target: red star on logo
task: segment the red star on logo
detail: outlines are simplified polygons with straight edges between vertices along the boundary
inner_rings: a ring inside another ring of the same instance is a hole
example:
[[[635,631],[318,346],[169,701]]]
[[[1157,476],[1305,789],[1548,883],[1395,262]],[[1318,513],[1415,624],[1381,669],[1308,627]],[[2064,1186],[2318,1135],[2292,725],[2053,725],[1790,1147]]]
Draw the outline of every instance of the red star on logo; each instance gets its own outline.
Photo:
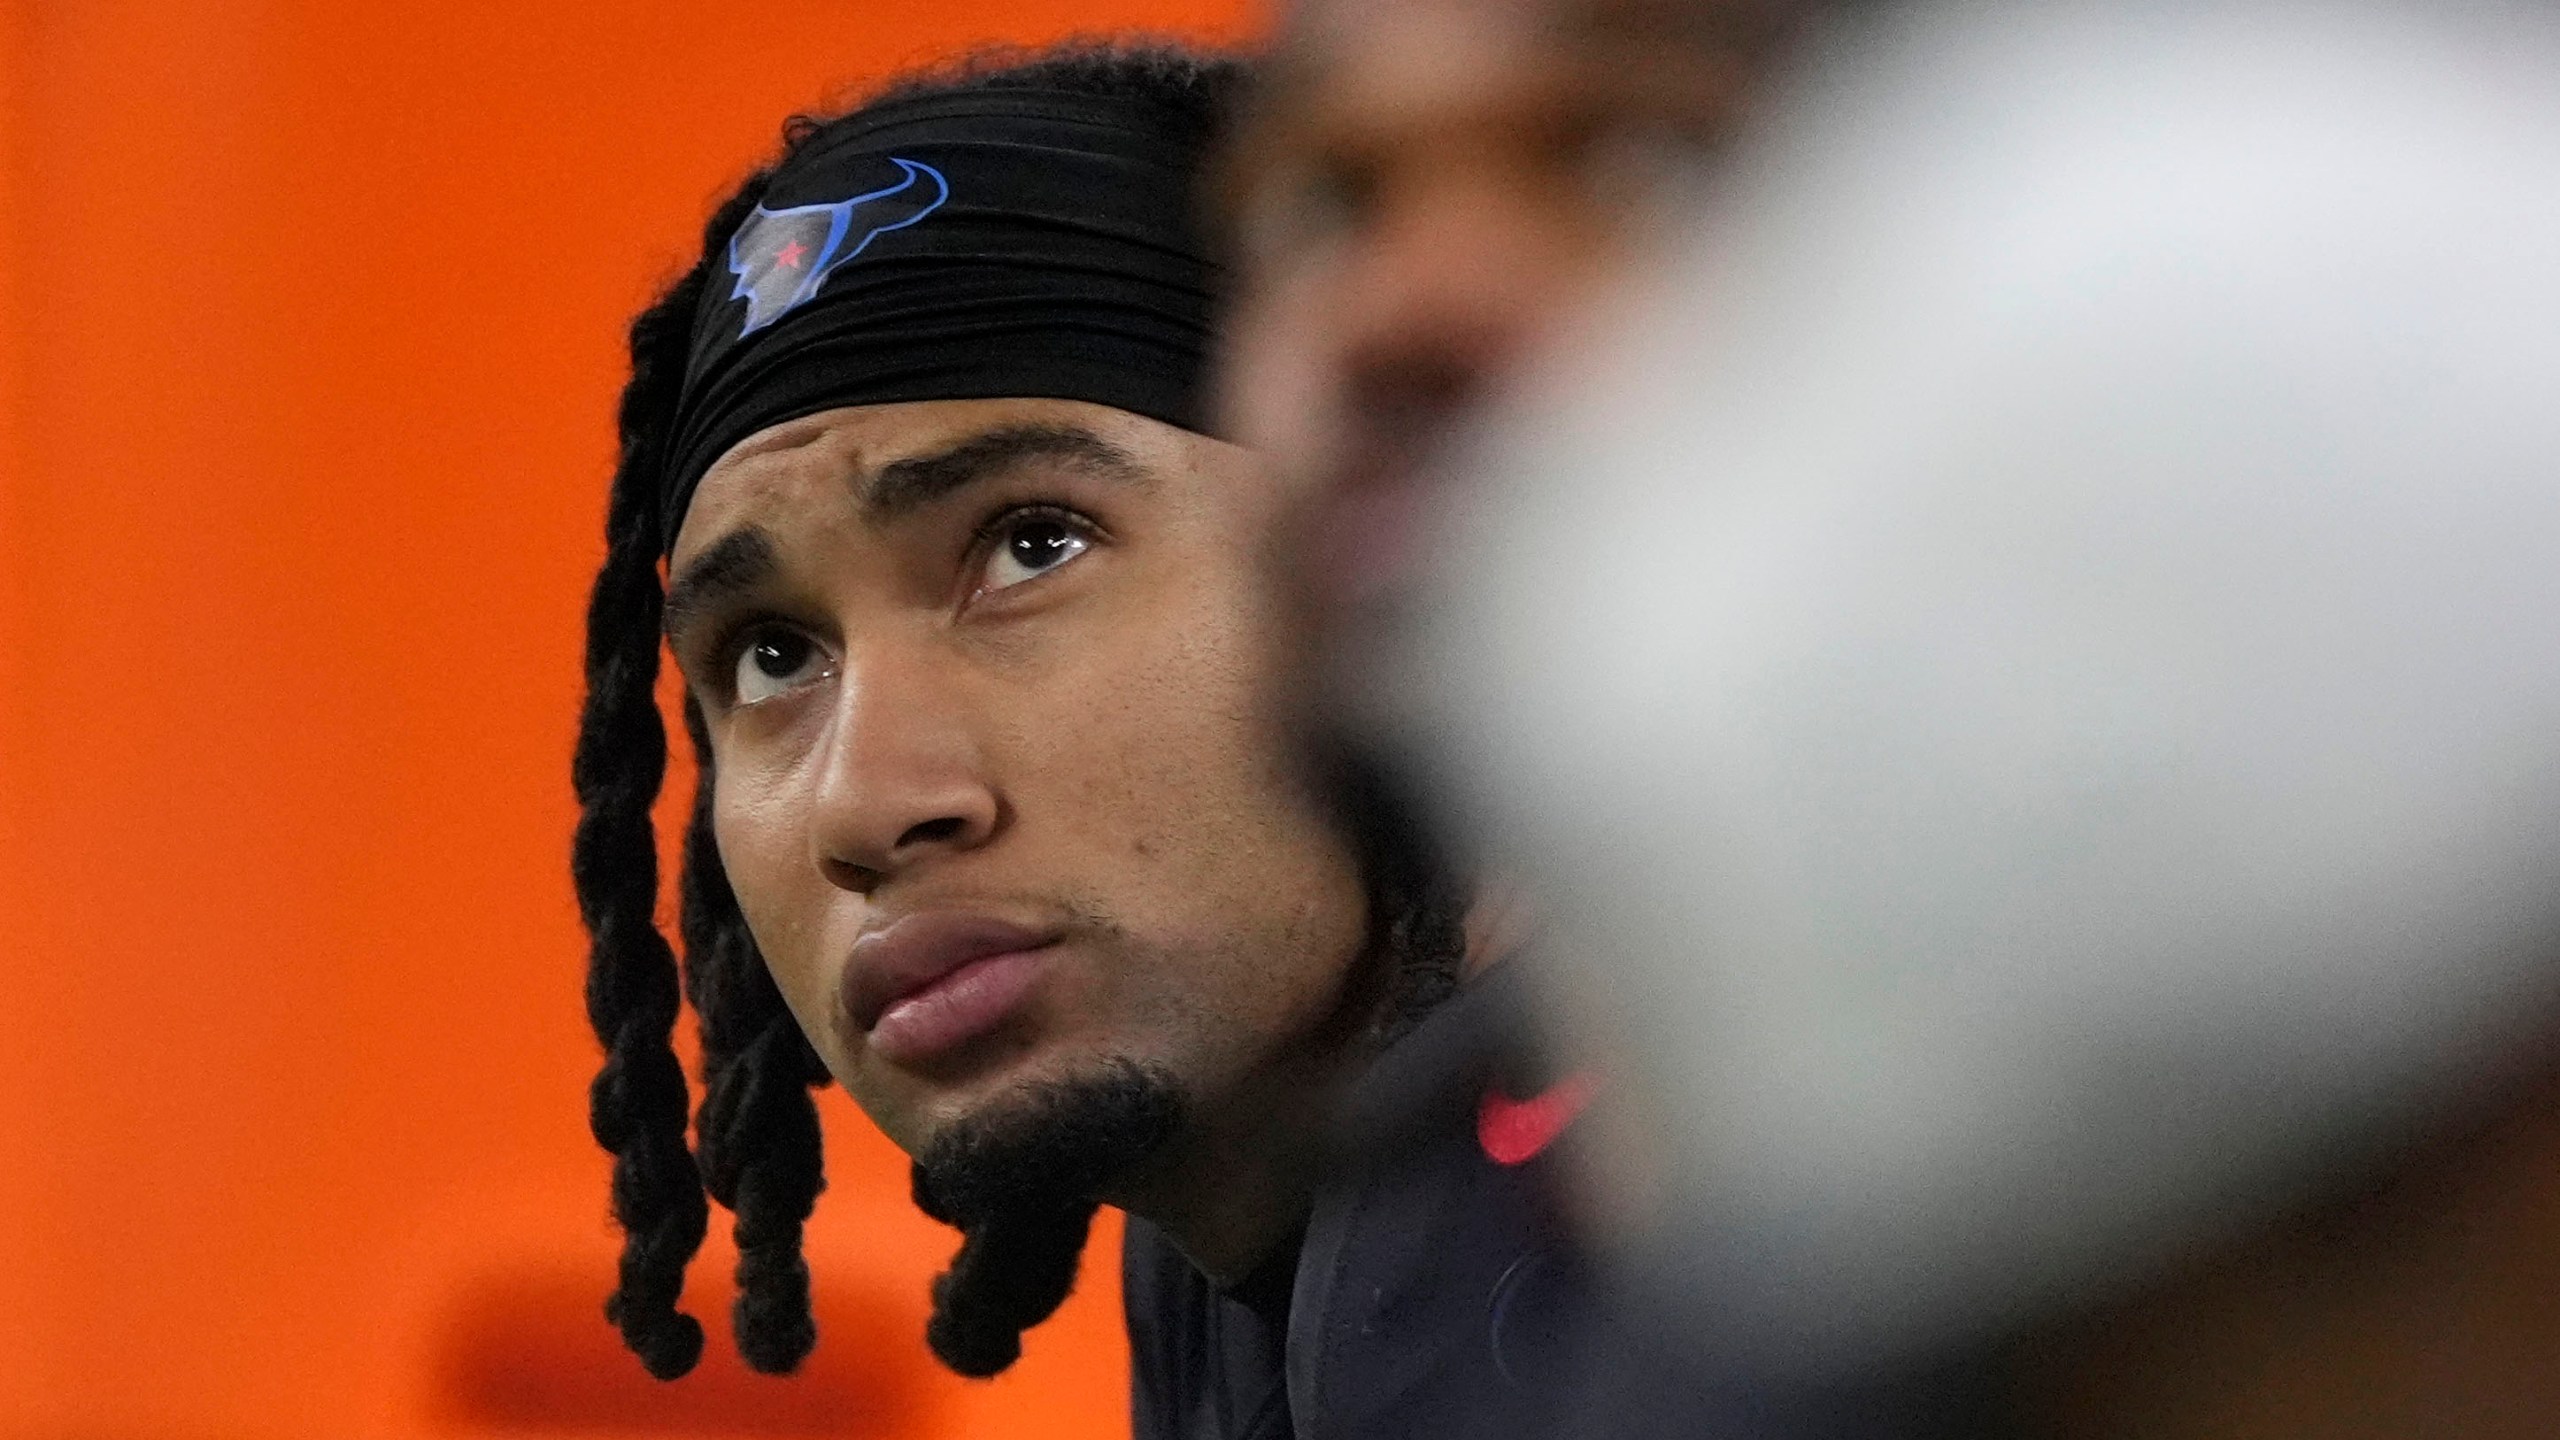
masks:
[[[775,259],[777,264],[791,268],[798,268],[806,250],[798,241],[794,240],[789,242],[776,253]]]

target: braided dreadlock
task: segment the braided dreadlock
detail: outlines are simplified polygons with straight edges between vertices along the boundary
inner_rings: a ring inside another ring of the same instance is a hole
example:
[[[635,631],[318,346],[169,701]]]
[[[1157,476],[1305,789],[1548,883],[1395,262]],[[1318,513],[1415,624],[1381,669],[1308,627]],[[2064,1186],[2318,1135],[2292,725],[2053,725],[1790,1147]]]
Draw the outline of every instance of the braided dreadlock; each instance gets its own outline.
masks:
[[[655,692],[661,663],[660,482],[688,352],[689,328],[730,238],[764,195],[778,166],[860,109],[831,121],[796,115],[785,126],[781,160],[751,175],[706,223],[700,259],[630,326],[631,375],[619,407],[620,452],[606,517],[606,554],[588,605],[585,699],[572,773],[581,813],[573,847],[572,875],[591,943],[585,1005],[606,1058],[590,1090],[590,1130],[614,1158],[613,1211],[626,1235],[618,1283],[605,1312],[652,1375],[671,1379],[692,1369],[704,1344],[700,1323],[677,1309],[685,1272],[707,1228],[706,1192],[733,1212],[739,1256],[733,1330],[750,1365],[771,1373],[791,1371],[815,1344],[802,1232],[824,1183],[819,1125],[809,1090],[829,1077],[785,1007],[738,908],[710,832],[713,762],[697,709],[686,710],[701,776],[686,838],[680,900],[684,969],[654,923],[659,881],[652,809],[663,780],[668,746]],[[1049,1315],[1066,1296],[1094,1207],[990,1218],[972,1229],[951,1272],[935,1285],[935,1352],[963,1373],[992,1374],[1011,1362],[1020,1332]],[[1167,45],[1073,42],[1044,51],[989,50],[894,83],[870,104],[936,93],[1032,88],[1153,96],[1207,137],[1230,107],[1243,75],[1240,64]],[[700,1021],[704,1097],[694,1121],[700,1160],[687,1145],[688,1086],[671,1044],[678,1008],[689,998]]]
[[[809,1091],[832,1078],[785,1004],[756,948],[719,860],[712,830],[713,786],[702,783],[686,835],[679,918],[686,950],[686,992],[699,1018],[705,1075],[704,1095],[696,1120],[703,1187],[734,1214],[738,1264],[733,1333],[750,1366],[767,1373],[788,1373],[805,1357],[817,1338],[809,1307],[809,1274],[801,1252],[802,1230],[824,1185],[819,1119]],[[687,700],[687,730],[707,772],[711,750],[699,706]]]

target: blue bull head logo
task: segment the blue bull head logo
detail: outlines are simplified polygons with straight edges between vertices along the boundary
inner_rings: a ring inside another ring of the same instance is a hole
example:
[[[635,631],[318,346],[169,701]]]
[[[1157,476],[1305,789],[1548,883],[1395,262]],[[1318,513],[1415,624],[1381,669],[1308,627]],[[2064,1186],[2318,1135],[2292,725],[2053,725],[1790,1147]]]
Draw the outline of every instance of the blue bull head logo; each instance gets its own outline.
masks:
[[[949,195],[948,182],[933,166],[891,156],[902,173],[899,183],[837,202],[770,210],[759,206],[731,239],[728,268],[738,277],[731,296],[748,301],[741,337],[776,321],[811,298],[835,269],[859,256],[880,235],[916,224],[941,206]]]

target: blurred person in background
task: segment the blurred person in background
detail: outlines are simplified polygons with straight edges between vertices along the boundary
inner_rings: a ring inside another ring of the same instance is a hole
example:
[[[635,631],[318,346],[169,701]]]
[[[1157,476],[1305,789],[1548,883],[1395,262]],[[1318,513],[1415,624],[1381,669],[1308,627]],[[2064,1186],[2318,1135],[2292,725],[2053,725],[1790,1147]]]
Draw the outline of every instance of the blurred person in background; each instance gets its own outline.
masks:
[[[1533,1105],[1433,1138],[1438,1185],[1382,1187],[1355,1167],[1328,1167],[1320,1140],[1344,1089],[1431,1019],[1471,966],[1466,887],[1424,853],[1300,782],[1266,702],[1281,628],[1258,562],[1285,494],[1250,451],[1214,437],[1200,392],[1219,276],[1195,231],[1193,181],[1241,78],[1233,63],[1163,48],[1082,48],[910,77],[843,118],[791,126],[786,153],[719,208],[696,266],[635,323],[605,561],[592,602],[575,873],[592,939],[588,1008],[608,1054],[591,1099],[628,1245],[609,1315],[654,1374],[685,1372],[703,1340],[676,1302],[712,1196],[737,1213],[740,1347],[758,1369],[789,1371],[814,1343],[799,1235],[823,1182],[811,1086],[837,1081],[914,1160],[916,1202],[965,1237],[935,1292],[929,1344],[961,1374],[995,1375],[1068,1292],[1097,1202],[1130,1211],[1124,1271],[1140,1436],[1483,1435],[1536,1410],[1559,1338],[1536,1322],[1563,1285],[1528,1166],[1547,1121]],[[687,1148],[687,1085],[669,1041],[680,1001],[678,963],[659,930],[652,826],[666,752],[656,692],[661,642],[675,655],[701,776],[682,862],[683,985],[701,1022],[705,1092]]]
[[[1670,179],[1628,273],[1549,312],[1551,348],[1477,434],[1394,418],[1395,440],[1344,446],[1333,406],[1363,371],[1307,275],[1393,252],[1343,216],[1387,213],[1370,181],[1430,155],[1338,170],[1329,245],[1267,247],[1235,373],[1238,411],[1295,426],[1327,524],[1299,566],[1318,655],[1351,655],[1326,712],[1375,752],[1412,758],[1464,835],[1536,880],[1551,934],[1532,971],[1549,1042],[1608,1068],[1616,1127],[1592,1138],[1593,1213],[1643,1311],[1686,1337],[1690,1356],[1774,1396],[1885,1383],[1893,1419],[1918,1430],[2116,1435],[2546,1434],[2560,1401],[2560,1121],[2560,756],[2560,486],[2560,116],[2548,9],[2495,5],[1914,5],[1832,9],[1729,162]],[[1405,283],[1515,314],[1508,285],[1453,262]],[[1373,503],[1360,453],[1422,472],[1424,504]],[[1285,146],[1245,162],[1244,227],[1262,225],[1255,178],[1327,173]],[[1352,73],[1313,6],[1299,74]],[[1405,134],[1379,117],[1318,154]],[[1786,1422],[1801,1433],[1873,1433],[1817,1415]],[[1416,74],[1468,51],[1453,27]]]
[[[1238,432],[1315,495],[1299,561],[1310,569],[1300,603],[1331,609],[1392,605],[1437,470],[1426,463],[1449,433],[1501,392],[1646,245],[1667,211],[1735,137],[1807,9],[1802,0],[1310,0],[1294,6],[1225,171],[1224,210],[1245,270],[1223,396]]]
[[[1419,829],[1428,800],[1412,782],[1418,757],[1381,754],[1392,728],[1367,714],[1393,705],[1402,680],[1375,653],[1407,613],[1439,487],[1454,476],[1439,452],[1509,392],[1647,250],[1737,135],[1801,24],[1805,0],[1310,0],[1292,6],[1220,176],[1220,214],[1243,271],[1222,361],[1221,402],[1240,440],[1265,452],[1296,498],[1285,524],[1283,589],[1297,615],[1283,699],[1316,766],[1399,828]],[[1510,974],[1499,970],[1464,1006],[1473,1037],[1413,1066],[1407,1080],[1422,1095],[1471,1090],[1495,1058],[1525,1086],[1549,1079],[1531,1059]],[[1515,946],[1534,922],[1518,887],[1495,882],[1506,921],[1491,932]]]

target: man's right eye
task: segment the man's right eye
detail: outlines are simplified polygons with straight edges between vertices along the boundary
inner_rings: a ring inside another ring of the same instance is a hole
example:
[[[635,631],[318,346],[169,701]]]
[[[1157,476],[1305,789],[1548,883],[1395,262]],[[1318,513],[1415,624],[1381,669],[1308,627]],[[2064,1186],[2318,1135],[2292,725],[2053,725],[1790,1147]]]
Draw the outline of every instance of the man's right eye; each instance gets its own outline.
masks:
[[[734,704],[751,705],[825,679],[830,673],[831,656],[812,640],[798,631],[767,627],[748,636],[740,652],[733,677]]]

